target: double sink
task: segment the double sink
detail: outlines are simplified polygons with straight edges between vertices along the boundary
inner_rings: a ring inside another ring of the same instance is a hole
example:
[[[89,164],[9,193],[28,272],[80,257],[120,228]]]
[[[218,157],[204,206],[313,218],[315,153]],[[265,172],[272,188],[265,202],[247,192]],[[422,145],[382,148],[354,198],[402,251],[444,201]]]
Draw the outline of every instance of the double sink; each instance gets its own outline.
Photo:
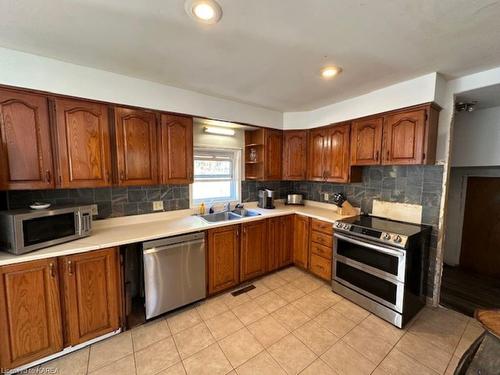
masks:
[[[252,217],[259,216],[262,214],[254,210],[242,209],[237,210],[221,212],[203,215],[200,215],[200,218],[210,223],[226,221],[237,220],[247,217]]]

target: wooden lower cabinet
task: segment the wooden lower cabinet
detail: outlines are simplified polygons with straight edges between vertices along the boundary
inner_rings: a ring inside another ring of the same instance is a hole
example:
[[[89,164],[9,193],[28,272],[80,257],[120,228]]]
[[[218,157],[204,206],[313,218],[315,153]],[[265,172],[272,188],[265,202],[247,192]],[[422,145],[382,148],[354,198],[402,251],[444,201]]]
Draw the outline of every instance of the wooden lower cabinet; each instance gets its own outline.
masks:
[[[294,215],[287,215],[287,216],[271,218],[267,220],[267,237],[268,241],[267,248],[267,264],[266,271],[273,271],[293,263],[293,225]]]
[[[310,256],[308,269],[314,274],[328,281],[331,281],[332,269],[333,247],[333,226],[331,223],[315,219],[311,219],[310,244]]]
[[[59,286],[57,267],[57,258],[46,259],[0,267],[0,366],[3,370],[11,369],[63,350],[63,340]]]
[[[0,369],[12,369],[59,352],[66,346],[73,346],[118,329],[120,325],[121,288],[119,281],[119,260],[117,247],[63,257],[40,260],[0,267]]]
[[[213,294],[235,286],[240,282],[239,271],[239,236],[240,225],[232,225],[208,230],[208,293]]]
[[[266,220],[260,220],[247,223],[241,225],[242,229],[240,259],[240,281],[245,281],[260,276],[266,272],[267,237],[266,235],[267,231]]]
[[[309,223],[310,219],[307,217],[299,215],[295,215],[294,220],[294,226],[293,249],[293,263],[298,266],[306,269],[308,268],[309,252]]]
[[[117,248],[106,249],[63,257],[59,258],[60,267],[63,281],[63,301],[65,313],[65,328],[67,344],[73,346],[108,333],[112,332],[120,327],[120,310],[119,257]]]

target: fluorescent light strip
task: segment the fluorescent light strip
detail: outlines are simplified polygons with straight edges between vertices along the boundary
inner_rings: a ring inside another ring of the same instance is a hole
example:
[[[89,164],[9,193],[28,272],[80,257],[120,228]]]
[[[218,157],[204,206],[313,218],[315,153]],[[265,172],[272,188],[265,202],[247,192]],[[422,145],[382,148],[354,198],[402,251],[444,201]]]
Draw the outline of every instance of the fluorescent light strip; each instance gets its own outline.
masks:
[[[230,136],[234,136],[235,134],[235,130],[233,129],[217,127],[212,127],[206,126],[208,127],[204,127],[204,132],[206,133],[219,135]]]

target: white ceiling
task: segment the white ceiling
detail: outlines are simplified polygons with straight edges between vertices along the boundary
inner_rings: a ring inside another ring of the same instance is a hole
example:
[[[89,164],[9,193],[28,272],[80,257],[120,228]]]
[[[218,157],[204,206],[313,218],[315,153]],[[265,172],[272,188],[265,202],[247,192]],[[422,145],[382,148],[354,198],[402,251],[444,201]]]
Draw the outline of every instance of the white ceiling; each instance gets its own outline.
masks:
[[[197,24],[184,13],[184,0],[0,0],[0,46],[123,74],[282,111],[308,110],[355,96],[398,82],[436,71],[453,78],[500,65],[500,1],[489,0],[219,0],[224,12],[221,22],[215,25]],[[334,80],[322,81],[318,72],[326,63],[342,66],[344,72]]]

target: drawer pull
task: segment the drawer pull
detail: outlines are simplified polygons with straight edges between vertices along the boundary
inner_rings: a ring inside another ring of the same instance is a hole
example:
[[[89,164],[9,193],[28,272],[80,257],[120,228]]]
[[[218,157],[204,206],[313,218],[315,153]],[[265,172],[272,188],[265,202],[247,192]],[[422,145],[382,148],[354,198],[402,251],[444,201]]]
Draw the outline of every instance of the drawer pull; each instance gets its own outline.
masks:
[[[68,275],[71,276],[73,275],[73,265],[72,261],[68,261],[67,263],[68,267]]]

